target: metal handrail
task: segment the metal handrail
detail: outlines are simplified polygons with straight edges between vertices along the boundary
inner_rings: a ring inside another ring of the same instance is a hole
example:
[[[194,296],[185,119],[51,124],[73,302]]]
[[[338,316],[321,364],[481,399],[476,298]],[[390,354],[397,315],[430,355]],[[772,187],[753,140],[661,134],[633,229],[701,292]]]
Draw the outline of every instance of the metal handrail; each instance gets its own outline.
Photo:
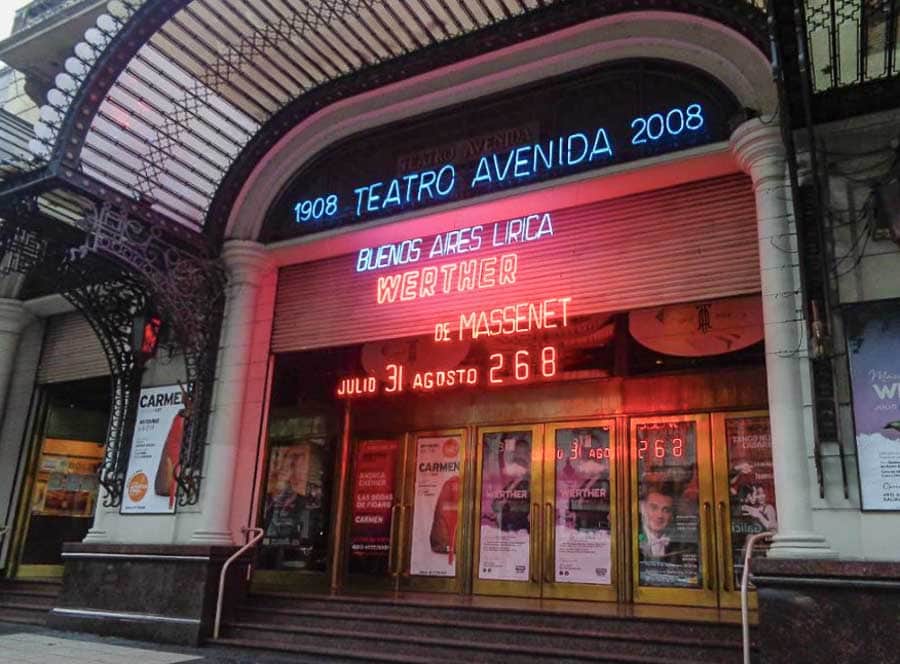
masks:
[[[770,540],[775,532],[769,531],[760,533],[754,534],[747,539],[744,552],[744,563],[742,571],[741,590],[742,637],[743,659],[744,664],[750,664],[750,646],[749,603],[748,592],[750,561],[754,547],[759,540]]]
[[[213,638],[218,638],[219,636],[224,597],[224,589],[227,573],[232,563],[242,556],[245,552],[254,547],[262,538],[264,534],[264,529],[256,527],[257,528],[242,528],[242,532],[246,534],[250,533],[254,534],[250,540],[227,560],[223,565],[220,575]],[[248,579],[249,577],[249,568],[248,570]]]

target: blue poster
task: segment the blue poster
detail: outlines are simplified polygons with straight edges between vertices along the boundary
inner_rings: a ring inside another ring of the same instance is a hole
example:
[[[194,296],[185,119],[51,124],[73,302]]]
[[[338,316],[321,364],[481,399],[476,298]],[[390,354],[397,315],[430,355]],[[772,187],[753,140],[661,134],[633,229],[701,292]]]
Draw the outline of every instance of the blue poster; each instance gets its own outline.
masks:
[[[866,510],[900,510],[900,301],[874,303],[854,308],[847,316],[847,329],[862,508]]]

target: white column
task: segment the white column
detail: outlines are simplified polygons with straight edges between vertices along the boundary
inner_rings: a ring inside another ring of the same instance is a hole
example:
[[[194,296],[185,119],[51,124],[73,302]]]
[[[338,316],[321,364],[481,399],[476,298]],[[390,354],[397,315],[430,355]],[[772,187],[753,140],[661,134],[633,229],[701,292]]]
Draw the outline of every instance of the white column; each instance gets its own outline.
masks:
[[[5,414],[6,401],[15,359],[21,334],[28,323],[32,320],[32,316],[25,308],[22,302],[16,299],[0,298],[0,418]]]
[[[238,448],[240,442],[241,422],[250,362],[254,316],[262,282],[275,268],[263,246],[255,242],[235,240],[226,242],[222,256],[228,271],[225,314],[222,328],[215,394],[208,433],[205,464],[206,468],[201,489],[201,512],[199,525],[190,538],[195,543],[232,545],[236,539],[230,528],[230,513]]]
[[[742,124],[731,136],[732,151],[743,170],[751,176],[755,192],[759,248],[769,407],[778,523],[778,532],[769,552],[770,557],[793,558],[818,558],[836,556],[823,537],[814,533],[810,480],[810,470],[804,423],[802,363],[807,362],[804,314],[802,310],[796,248],[797,239],[788,214],[789,193],[785,169],[785,152],[779,127],[754,119]]]

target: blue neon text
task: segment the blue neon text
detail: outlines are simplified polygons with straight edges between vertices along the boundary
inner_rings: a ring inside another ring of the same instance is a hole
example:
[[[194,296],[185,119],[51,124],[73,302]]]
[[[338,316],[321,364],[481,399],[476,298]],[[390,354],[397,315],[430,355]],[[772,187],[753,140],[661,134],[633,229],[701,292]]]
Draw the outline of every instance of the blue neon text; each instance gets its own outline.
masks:
[[[671,109],[665,113],[655,113],[645,117],[636,117],[631,124],[631,128],[635,130],[631,142],[634,146],[657,141],[666,136],[675,137],[686,131],[697,131],[703,127],[704,119],[701,105],[695,103],[687,106],[685,110],[678,108]]]
[[[575,132],[538,142],[515,146],[508,151],[480,154],[471,182],[459,181],[455,164],[448,163],[426,170],[408,173],[387,181],[377,181],[353,189],[356,217],[388,211],[398,212],[412,205],[449,200],[459,185],[474,190],[536,178],[546,173],[583,165],[597,166],[614,159],[616,154],[610,135],[604,127],[598,127],[592,133]],[[703,106],[697,102],[635,118],[630,122],[632,146],[651,145],[673,139],[687,132],[698,132],[706,126]],[[296,223],[314,221],[341,214],[341,203],[337,194],[330,194],[297,202],[293,209]],[[378,257],[374,255],[372,266],[364,269],[377,269]],[[461,236],[461,246],[466,243]],[[403,262],[391,261],[395,265]]]
[[[430,250],[423,246],[423,238],[409,239],[376,247],[367,247],[360,250],[357,255],[356,272],[364,272],[411,264],[420,261],[472,253],[488,247],[498,248],[516,244],[528,243],[554,237],[553,221],[551,213],[543,212],[524,215],[516,218],[495,222],[489,225],[479,224],[438,234],[430,242]]]
[[[505,154],[499,153],[482,156],[479,160],[471,185],[473,189],[482,184],[502,183],[507,180],[527,178],[557,167],[567,167],[602,159],[610,159],[615,155],[605,129],[598,127],[592,141],[587,134],[579,132],[555,138],[546,142],[519,146]]]
[[[376,212],[394,208],[404,207],[412,203],[420,203],[424,200],[434,200],[438,198],[445,198],[453,192],[456,180],[455,167],[451,164],[446,164],[438,170],[428,170],[407,174],[389,181],[385,187],[385,182],[376,182],[353,190],[356,195],[356,215],[359,216],[365,212]]]
[[[299,223],[312,220],[318,221],[324,217],[329,217],[334,216],[338,209],[338,198],[336,194],[331,194],[313,199],[309,199],[299,202],[294,206],[295,218],[295,222]]]

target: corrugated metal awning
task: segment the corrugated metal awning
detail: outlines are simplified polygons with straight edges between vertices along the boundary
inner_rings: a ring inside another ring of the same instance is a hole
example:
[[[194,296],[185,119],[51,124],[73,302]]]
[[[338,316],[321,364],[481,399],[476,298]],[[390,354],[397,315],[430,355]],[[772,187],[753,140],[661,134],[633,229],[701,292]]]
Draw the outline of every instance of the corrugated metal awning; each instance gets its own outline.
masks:
[[[369,89],[459,59],[466,58],[602,15],[644,8],[657,3],[606,3],[563,0],[112,0],[68,58],[41,111],[30,148],[39,155],[59,159],[111,190],[193,230],[202,231],[212,203],[226,175],[244,156],[245,149],[259,134],[285,132],[278,114],[299,100],[324,92],[320,107],[361,90],[346,83],[366,76]],[[726,23],[764,45],[765,34],[761,0],[736,0],[732,6],[711,6],[703,0],[663,3],[667,10],[694,13]],[[430,57],[445,46],[440,57]]]

